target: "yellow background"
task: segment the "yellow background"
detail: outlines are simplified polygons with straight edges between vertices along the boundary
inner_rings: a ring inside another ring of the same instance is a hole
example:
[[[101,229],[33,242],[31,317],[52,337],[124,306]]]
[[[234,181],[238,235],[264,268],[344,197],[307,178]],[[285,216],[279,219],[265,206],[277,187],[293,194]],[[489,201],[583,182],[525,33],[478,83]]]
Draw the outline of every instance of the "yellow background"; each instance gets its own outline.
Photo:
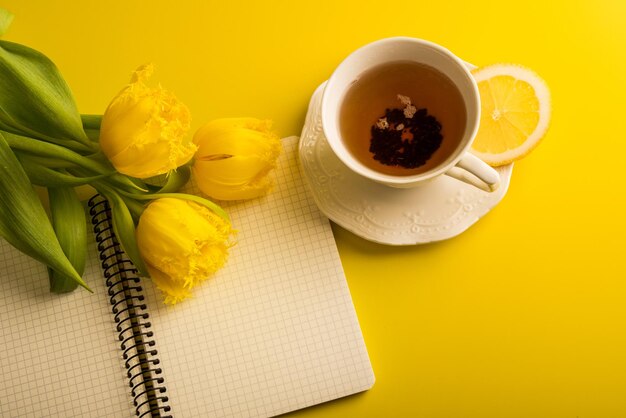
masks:
[[[2,3],[17,16],[5,38],[38,48],[56,62],[74,92],[82,113],[102,113],[110,99],[126,83],[133,68],[148,61],[157,64],[155,79],[178,95],[192,110],[194,128],[213,118],[246,115],[273,119],[281,136],[299,134],[311,93],[349,52],[364,44],[383,37],[402,35],[424,38],[442,44],[466,60],[479,65],[513,61],[533,68],[549,83],[553,96],[553,120],[546,139],[532,154],[515,166],[510,190],[500,205],[463,235],[437,244],[399,248],[382,246],[362,240],[339,227],[333,227],[377,380],[369,392],[296,413],[300,417],[369,417],[386,416],[443,417],[566,417],[571,418],[626,417],[626,321],[624,171],[626,152],[626,4],[623,0],[572,1],[349,1],[330,0],[253,2],[239,1],[79,1],[67,2],[10,0]]]

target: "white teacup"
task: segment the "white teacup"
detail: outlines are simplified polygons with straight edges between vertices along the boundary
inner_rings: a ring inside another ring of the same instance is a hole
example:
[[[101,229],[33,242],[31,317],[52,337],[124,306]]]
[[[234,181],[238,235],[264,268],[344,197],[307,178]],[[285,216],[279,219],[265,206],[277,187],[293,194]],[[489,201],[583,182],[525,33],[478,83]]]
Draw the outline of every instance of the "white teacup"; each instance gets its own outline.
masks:
[[[450,176],[486,191],[495,191],[501,182],[498,173],[480,159],[468,152],[477,133],[480,119],[480,98],[477,84],[463,61],[446,49],[429,41],[405,37],[395,37],[380,40],[364,46],[350,54],[337,68],[328,81],[323,94],[321,109],[323,130],[332,150],[349,169],[361,176],[392,187],[412,187],[444,174]],[[364,165],[355,158],[342,141],[339,122],[343,100],[349,88],[365,72],[374,67],[394,61],[412,61],[432,67],[450,78],[459,90],[464,101],[466,112],[466,126],[461,140],[456,148],[442,163],[423,173],[406,176],[392,175],[378,172]]]

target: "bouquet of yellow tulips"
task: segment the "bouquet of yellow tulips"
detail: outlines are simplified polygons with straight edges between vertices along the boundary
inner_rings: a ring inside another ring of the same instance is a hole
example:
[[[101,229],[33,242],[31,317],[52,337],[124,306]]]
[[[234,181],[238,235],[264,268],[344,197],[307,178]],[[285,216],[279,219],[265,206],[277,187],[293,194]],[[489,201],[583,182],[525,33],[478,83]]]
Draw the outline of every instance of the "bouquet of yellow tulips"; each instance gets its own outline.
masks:
[[[108,200],[111,209],[114,233],[141,275],[151,278],[162,292],[166,303],[176,303],[189,296],[194,287],[224,265],[232,242],[233,229],[228,214],[213,201],[194,195],[176,192],[189,180],[192,172],[201,191],[208,196],[221,200],[250,199],[264,194],[272,187],[268,175],[281,150],[279,138],[271,132],[268,122],[250,118],[222,119],[211,122],[199,129],[191,140],[187,136],[190,126],[190,111],[173,94],[161,88],[151,88],[146,83],[153,70],[151,65],[142,66],[135,71],[129,84],[116,95],[102,116],[80,114],[68,86],[51,60],[32,48],[0,39],[0,235],[17,249],[48,266],[51,291],[60,293],[71,291],[80,286],[90,290],[82,277],[86,259],[87,233],[85,211],[75,187],[89,185]],[[5,33],[14,16],[0,8],[0,37]],[[32,185],[48,189],[49,216]]]

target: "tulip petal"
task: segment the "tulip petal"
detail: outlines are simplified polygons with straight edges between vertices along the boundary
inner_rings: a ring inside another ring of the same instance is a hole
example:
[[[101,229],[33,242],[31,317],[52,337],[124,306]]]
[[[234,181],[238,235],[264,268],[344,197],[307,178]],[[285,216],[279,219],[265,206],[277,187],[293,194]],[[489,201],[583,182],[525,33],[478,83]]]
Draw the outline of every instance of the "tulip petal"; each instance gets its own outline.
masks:
[[[136,70],[129,85],[125,88],[112,100],[102,119],[99,142],[102,150],[119,172],[136,178],[146,178],[166,173],[188,162],[193,156],[197,148],[186,136],[190,125],[190,116],[188,108],[171,93],[161,88],[148,88],[143,82],[152,74],[152,65],[146,65]]]
[[[147,268],[151,279],[162,293],[164,297],[164,303],[166,304],[173,305],[192,296],[189,289],[184,287],[182,283],[173,281],[169,276],[150,264],[147,264]]]
[[[237,200],[258,197],[268,192],[272,186],[272,180],[266,176],[275,167],[277,158],[281,150],[281,145],[279,137],[270,131],[271,122],[250,118],[232,118],[228,119],[219,119],[208,123],[198,130],[194,136],[194,142],[199,146],[192,170],[198,186],[202,192],[214,198],[222,200]]]
[[[220,216],[197,203],[186,200],[171,198],[160,198],[150,203],[142,214],[136,231],[137,241],[141,254],[148,264],[167,275],[170,283],[190,289],[207,278],[224,265],[228,255],[229,238],[232,233],[231,225]]]
[[[280,144],[277,137],[269,136],[265,133],[241,128],[233,128],[229,130],[210,130],[204,140],[198,139],[198,135],[194,135],[194,140],[197,141],[198,149],[196,159],[212,159],[211,156],[216,155],[248,155],[253,154],[266,155],[270,158],[280,152]]]
[[[214,161],[196,161],[193,168],[194,176],[201,191],[206,194],[220,200],[237,200],[248,199],[261,196],[268,192],[273,187],[273,180],[267,174],[274,167],[269,162],[258,157],[250,157],[236,156],[231,158]]]
[[[266,174],[272,167],[267,160],[256,156],[232,156],[234,157],[213,161],[197,161],[194,165],[194,174],[200,188],[206,179],[210,182],[226,185],[237,186],[242,186],[253,181],[257,176]]]
[[[263,177],[258,180],[237,188],[216,183],[206,182],[204,184],[204,189],[201,189],[204,193],[211,196],[216,199],[225,201],[244,200],[260,197],[271,191],[274,185],[272,179],[267,177]]]

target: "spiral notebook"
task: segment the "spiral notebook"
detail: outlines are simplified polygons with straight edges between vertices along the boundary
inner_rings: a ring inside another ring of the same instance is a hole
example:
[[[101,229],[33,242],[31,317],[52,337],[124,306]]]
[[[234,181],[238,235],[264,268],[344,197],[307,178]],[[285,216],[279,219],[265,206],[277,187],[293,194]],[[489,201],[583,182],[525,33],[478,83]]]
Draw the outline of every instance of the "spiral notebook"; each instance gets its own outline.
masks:
[[[198,288],[193,298],[173,307],[162,305],[159,293],[148,280],[138,278],[112,234],[107,202],[97,196],[91,199],[88,207],[94,231],[85,278],[96,294],[80,290],[66,295],[49,294],[46,269],[0,240],[0,417],[78,416],[167,416],[184,417],[207,416],[273,416],[366,390],[373,385],[374,377],[329,223],[317,210],[303,182],[297,159],[297,137],[286,138],[276,174],[276,189],[267,197],[254,201],[225,204],[239,233],[226,267]]]

